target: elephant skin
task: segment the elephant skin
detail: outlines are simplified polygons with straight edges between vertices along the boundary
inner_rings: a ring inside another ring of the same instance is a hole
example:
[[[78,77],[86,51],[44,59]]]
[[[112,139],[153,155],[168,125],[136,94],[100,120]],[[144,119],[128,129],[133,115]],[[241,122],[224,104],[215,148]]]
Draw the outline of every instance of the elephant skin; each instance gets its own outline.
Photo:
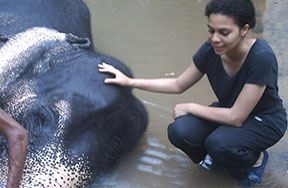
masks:
[[[26,128],[29,132],[29,145],[27,158],[20,187],[86,187],[101,174],[105,173],[115,166],[123,154],[132,149],[143,135],[146,130],[148,119],[145,107],[133,94],[131,88],[104,84],[104,79],[112,76],[98,71],[98,64],[104,61],[116,67],[129,76],[133,76],[127,66],[115,58],[96,52],[93,47],[90,26],[90,17],[89,10],[81,0],[0,0],[0,107]],[[0,187],[5,187],[8,170],[8,146],[6,138],[0,135]]]

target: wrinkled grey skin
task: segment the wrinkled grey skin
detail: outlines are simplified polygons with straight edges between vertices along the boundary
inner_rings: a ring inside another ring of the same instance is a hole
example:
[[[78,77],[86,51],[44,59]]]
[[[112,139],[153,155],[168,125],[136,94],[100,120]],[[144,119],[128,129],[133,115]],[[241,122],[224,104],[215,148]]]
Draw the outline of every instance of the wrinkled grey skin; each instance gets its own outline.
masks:
[[[104,61],[113,65],[128,75],[132,76],[128,68],[122,63],[111,57],[95,52],[93,47],[90,28],[90,17],[88,9],[81,0],[0,0],[0,107],[26,128],[29,132],[29,150],[23,175],[21,187],[85,187],[100,174],[108,171],[115,165],[122,155],[134,147],[145,131],[147,124],[147,114],[143,105],[132,93],[130,88],[104,84],[103,80],[111,75],[98,72],[98,64]],[[0,140],[0,187],[4,187],[7,176],[8,168],[7,140],[1,135]]]

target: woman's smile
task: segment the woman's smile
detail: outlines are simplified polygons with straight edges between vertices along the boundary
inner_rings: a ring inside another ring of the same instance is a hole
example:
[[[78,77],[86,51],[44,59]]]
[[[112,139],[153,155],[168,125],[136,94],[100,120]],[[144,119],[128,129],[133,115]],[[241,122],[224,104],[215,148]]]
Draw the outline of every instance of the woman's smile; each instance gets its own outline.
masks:
[[[217,46],[212,44],[212,45],[214,49],[215,53],[219,54],[220,53],[224,50],[224,46]]]

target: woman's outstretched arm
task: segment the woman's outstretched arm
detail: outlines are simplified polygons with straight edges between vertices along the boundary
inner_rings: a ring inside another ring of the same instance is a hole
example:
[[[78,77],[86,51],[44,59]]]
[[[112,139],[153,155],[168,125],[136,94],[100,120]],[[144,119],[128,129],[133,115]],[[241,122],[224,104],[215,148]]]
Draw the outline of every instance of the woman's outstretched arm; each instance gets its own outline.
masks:
[[[115,76],[114,78],[109,78],[105,79],[105,83],[110,84],[118,84],[124,86],[132,87],[148,91],[163,93],[181,93],[183,92],[200,80],[204,74],[204,73],[200,72],[193,63],[178,77],[176,78],[171,78],[149,79],[137,79],[128,77],[120,71],[112,66],[105,63],[101,63],[103,64],[99,64],[99,71],[102,72],[109,73]]]

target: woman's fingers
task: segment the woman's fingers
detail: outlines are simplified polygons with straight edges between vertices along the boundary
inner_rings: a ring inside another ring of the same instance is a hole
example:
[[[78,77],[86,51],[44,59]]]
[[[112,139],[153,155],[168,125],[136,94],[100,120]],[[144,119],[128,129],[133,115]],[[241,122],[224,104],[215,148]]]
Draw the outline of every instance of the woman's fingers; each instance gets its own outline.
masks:
[[[98,66],[99,70],[103,70],[107,69],[108,65],[107,67],[107,64],[103,63],[102,64],[98,64]]]
[[[104,81],[105,84],[113,84],[115,79],[113,78],[106,78]]]
[[[109,73],[115,76],[114,78],[106,78],[104,81],[104,83],[111,84],[117,84],[125,86],[127,83],[129,79],[127,76],[117,69],[115,68],[111,65],[105,63],[105,62],[101,62],[103,63],[98,65],[99,69],[99,72],[102,72]]]
[[[103,64],[98,64],[99,72],[106,72],[115,74],[115,71],[118,70],[114,68],[114,67],[103,62],[101,63]]]
[[[103,72],[113,74],[115,77],[118,70],[111,65],[107,64],[104,62],[101,63],[103,64],[98,64],[99,70],[99,72]],[[104,83],[109,84],[117,83],[116,81],[115,83],[115,78],[106,78],[104,81]]]

